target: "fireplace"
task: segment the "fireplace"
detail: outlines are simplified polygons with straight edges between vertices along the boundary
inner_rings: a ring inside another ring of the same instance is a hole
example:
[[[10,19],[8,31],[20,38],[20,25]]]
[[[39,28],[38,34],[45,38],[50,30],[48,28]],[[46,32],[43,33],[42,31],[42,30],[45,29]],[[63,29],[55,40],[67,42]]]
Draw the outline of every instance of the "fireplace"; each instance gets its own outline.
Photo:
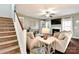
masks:
[[[56,32],[60,32],[60,29],[52,29],[52,34],[54,34]]]

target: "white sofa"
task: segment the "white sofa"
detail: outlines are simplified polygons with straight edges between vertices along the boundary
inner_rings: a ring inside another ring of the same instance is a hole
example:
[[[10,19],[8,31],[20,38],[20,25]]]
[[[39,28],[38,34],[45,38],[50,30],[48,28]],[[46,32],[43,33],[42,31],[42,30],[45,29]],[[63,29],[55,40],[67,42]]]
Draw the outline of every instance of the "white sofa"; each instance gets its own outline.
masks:
[[[73,34],[69,31],[65,31],[58,33],[54,33],[54,36],[57,38],[56,41],[54,48],[58,51],[62,52],[63,54],[65,52],[71,39],[72,35]]]

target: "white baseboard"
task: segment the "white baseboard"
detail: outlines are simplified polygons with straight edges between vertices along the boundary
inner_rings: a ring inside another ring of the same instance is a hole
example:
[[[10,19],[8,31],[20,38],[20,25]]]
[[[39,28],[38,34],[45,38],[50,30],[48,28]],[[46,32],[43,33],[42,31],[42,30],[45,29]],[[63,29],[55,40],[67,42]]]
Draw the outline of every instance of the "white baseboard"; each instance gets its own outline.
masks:
[[[79,37],[72,36],[74,37],[71,38],[75,38],[79,39]]]

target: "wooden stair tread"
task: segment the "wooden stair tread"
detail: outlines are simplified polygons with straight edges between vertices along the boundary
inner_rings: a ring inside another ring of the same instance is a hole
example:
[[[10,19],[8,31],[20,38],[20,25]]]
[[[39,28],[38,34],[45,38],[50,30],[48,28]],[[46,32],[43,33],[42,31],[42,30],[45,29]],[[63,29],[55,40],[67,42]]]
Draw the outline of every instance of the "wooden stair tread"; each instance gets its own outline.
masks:
[[[13,24],[13,21],[4,21],[0,20],[0,24]]]
[[[3,38],[15,37],[17,35],[10,35],[8,36],[4,36],[0,37],[0,39]]]
[[[2,25],[15,25],[12,23],[0,23],[0,27]]]
[[[16,29],[14,28],[6,28],[8,27],[2,28],[0,26],[0,31],[4,30],[2,31],[8,31],[9,30],[14,31]]]
[[[1,19],[0,17],[0,21],[7,21],[5,22],[9,21],[13,22],[13,20],[11,19]]]
[[[3,33],[12,33],[16,31],[2,31],[4,32],[0,32],[0,34]]]
[[[17,36],[13,36],[15,37],[4,38],[0,38],[0,42],[8,41],[12,40],[16,40],[17,38]]]
[[[0,19],[7,19],[11,20],[13,18],[4,17],[0,17]]]
[[[0,45],[3,45],[13,43],[18,41],[16,40],[10,40],[12,41],[0,42]]]
[[[13,27],[3,27],[5,28],[0,28],[0,31],[5,30],[5,31],[10,30],[15,30],[15,28]]]
[[[3,53],[4,54],[15,54],[19,52],[20,52],[20,48],[18,48],[13,50]]]
[[[0,50],[0,54],[8,52],[15,49],[19,48],[20,47],[16,45],[16,46],[9,47],[4,49]]]
[[[0,27],[0,29],[16,29],[13,27]]]
[[[0,19],[11,19],[13,18],[5,17],[0,17]]]
[[[1,23],[0,27],[14,27],[13,23],[12,25],[10,24],[6,25],[8,24],[2,25]]]
[[[0,19],[0,22],[4,21],[5,22],[9,22],[7,21],[12,22],[14,22],[12,20],[8,20],[7,18],[7,20],[3,19]]]

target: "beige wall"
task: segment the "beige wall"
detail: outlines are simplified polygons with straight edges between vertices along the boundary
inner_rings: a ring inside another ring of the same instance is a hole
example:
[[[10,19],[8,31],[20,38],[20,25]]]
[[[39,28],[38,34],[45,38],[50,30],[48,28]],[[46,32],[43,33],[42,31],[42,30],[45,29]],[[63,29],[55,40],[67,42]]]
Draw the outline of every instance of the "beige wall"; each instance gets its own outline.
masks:
[[[11,18],[12,16],[12,5],[10,4],[0,4],[0,17],[6,17]]]
[[[29,26],[30,27],[33,29],[38,29],[40,26],[40,21],[42,20],[38,19],[25,16],[24,19],[24,26],[27,30]]]
[[[79,14],[77,15],[75,15],[72,17],[73,21],[73,37],[75,38],[79,38]]]

